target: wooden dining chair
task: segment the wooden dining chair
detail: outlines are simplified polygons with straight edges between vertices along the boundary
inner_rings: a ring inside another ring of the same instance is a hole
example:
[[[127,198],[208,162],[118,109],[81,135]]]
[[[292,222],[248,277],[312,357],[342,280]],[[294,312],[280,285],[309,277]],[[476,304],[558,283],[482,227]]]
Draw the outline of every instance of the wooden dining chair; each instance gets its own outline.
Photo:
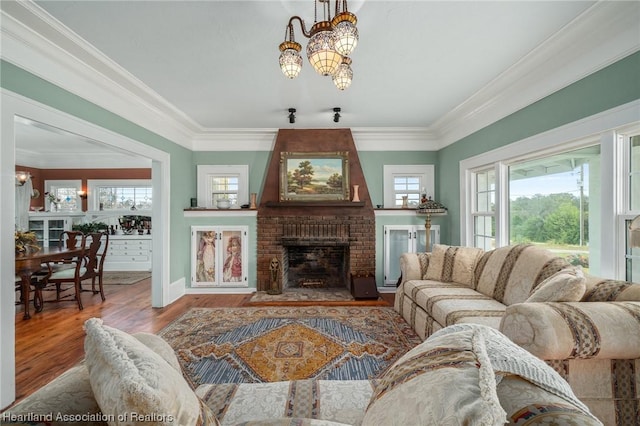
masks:
[[[34,306],[39,313],[42,309],[44,301],[43,292],[46,291],[49,284],[55,284],[56,297],[54,301],[58,302],[66,298],[61,294],[68,290],[76,287],[76,281],[79,287],[82,266],[84,259],[84,253],[71,259],[57,262],[48,262],[42,270],[34,275],[37,279],[31,282],[34,288]],[[85,247],[86,241],[86,237],[82,232],[76,231],[62,231],[59,237],[58,247],[74,248],[77,247]],[[75,286],[66,288],[62,285],[66,282],[71,282]],[[77,299],[80,309],[82,309],[81,301],[73,292],[74,299]],[[55,275],[56,281],[51,280]]]
[[[59,301],[63,299],[62,293],[71,290],[80,310],[83,309],[81,294],[84,291],[91,291],[95,294],[100,293],[103,302],[105,299],[103,285],[103,270],[104,260],[106,256],[109,236],[106,232],[96,232],[83,235],[82,245],[86,248],[83,254],[75,264],[75,268],[65,269],[55,269],[56,265],[50,265],[51,269],[51,274],[46,280],[45,287],[52,283],[56,288],[56,300]],[[84,290],[82,286],[82,282],[89,279],[93,280],[91,290]],[[96,289],[96,277],[98,280],[98,289]]]

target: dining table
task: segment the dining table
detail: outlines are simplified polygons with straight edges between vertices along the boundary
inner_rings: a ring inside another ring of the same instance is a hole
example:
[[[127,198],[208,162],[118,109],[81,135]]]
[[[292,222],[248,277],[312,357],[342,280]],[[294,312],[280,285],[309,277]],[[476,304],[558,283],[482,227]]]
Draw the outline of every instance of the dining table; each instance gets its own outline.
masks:
[[[15,254],[15,274],[21,278],[22,300],[24,307],[24,312],[23,319],[26,320],[31,318],[29,307],[31,281],[34,274],[46,268],[45,264],[49,262],[55,262],[72,259],[82,255],[84,251],[84,247],[44,247],[37,251],[24,252]],[[41,294],[40,297],[34,297],[34,307],[37,313],[42,311],[43,306]]]

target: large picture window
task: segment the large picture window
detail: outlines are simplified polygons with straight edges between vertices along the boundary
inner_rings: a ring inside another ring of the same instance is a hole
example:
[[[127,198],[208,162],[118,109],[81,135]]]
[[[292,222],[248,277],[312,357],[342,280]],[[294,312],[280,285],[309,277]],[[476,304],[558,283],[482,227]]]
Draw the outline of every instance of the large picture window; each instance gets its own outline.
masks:
[[[89,209],[96,211],[151,210],[153,202],[152,184],[150,180],[144,179],[124,179],[120,180],[87,180],[89,203]]]

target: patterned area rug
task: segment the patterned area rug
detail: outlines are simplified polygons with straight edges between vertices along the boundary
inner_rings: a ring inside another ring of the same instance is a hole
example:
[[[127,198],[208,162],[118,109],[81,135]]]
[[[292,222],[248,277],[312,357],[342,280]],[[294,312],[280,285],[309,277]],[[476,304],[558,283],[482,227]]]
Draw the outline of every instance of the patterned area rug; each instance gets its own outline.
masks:
[[[103,285],[129,285],[134,284],[140,281],[151,277],[151,273],[147,271],[104,271],[103,276]]]
[[[175,349],[189,379],[197,386],[204,383],[243,383],[268,382],[314,378],[332,380],[373,378],[410,349],[422,341],[401,317],[390,307],[297,307],[259,308],[247,307],[243,308],[193,308],[158,333]]]

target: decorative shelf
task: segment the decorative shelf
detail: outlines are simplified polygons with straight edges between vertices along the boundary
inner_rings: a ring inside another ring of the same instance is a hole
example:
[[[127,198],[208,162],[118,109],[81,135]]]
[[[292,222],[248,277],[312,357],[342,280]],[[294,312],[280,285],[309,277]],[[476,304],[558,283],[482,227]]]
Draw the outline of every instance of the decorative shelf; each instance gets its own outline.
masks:
[[[266,207],[284,208],[293,207],[364,207],[366,203],[362,201],[358,202],[335,200],[337,201],[326,200],[328,201],[289,201],[267,202],[265,204]]]

